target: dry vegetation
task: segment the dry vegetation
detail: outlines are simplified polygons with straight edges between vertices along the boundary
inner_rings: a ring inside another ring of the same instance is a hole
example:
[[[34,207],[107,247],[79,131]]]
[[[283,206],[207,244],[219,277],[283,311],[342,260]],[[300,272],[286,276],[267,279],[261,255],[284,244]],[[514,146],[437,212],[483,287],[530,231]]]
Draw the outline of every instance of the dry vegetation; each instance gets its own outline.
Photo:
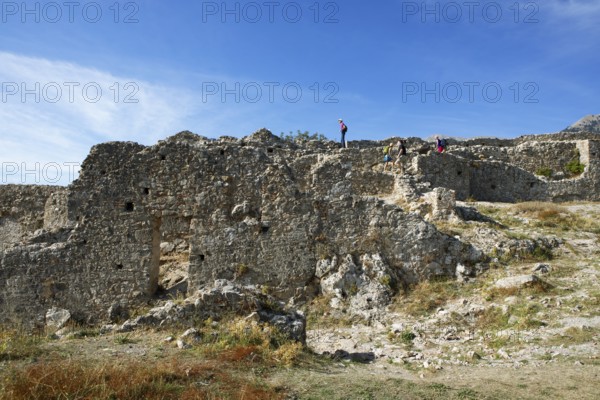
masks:
[[[600,216],[595,212],[591,214],[587,214],[584,212],[571,211],[569,208],[570,203],[560,204],[536,201],[519,203],[506,207],[500,207],[492,205],[487,205],[478,207],[479,211],[486,215],[490,216],[505,225],[513,227],[521,227],[525,224],[529,229],[534,228],[547,228],[551,231],[559,232],[563,231],[578,230],[593,233],[600,234]]]
[[[95,341],[77,339],[82,335],[73,335],[71,340],[55,341],[43,336],[29,336],[17,331],[2,331],[0,354],[2,360],[11,361],[2,368],[0,399],[215,399],[274,399],[283,398],[283,389],[267,384],[265,374],[272,368],[287,368],[306,356],[302,344],[288,340],[273,328],[249,321],[235,319],[230,322],[218,323],[209,320],[199,327],[200,339],[189,349],[184,351],[176,348],[174,342],[165,342],[166,332],[149,331],[130,335],[117,334],[93,337]],[[127,350],[117,358],[103,357],[91,348],[98,340],[109,349],[113,347],[127,349],[139,346],[154,348],[151,360],[147,358],[145,350],[140,357],[127,356]],[[74,347],[83,353],[73,353]]]
[[[102,362],[98,364],[91,364],[81,360],[59,360],[43,361],[13,369],[4,380],[2,393],[0,399],[114,399],[207,399],[230,398],[267,399],[283,398],[277,389],[250,378],[240,372],[253,364],[248,359],[251,349],[239,349],[235,352],[231,352],[226,359],[196,361],[177,358],[169,360],[149,363],[141,361],[131,360],[120,362]]]

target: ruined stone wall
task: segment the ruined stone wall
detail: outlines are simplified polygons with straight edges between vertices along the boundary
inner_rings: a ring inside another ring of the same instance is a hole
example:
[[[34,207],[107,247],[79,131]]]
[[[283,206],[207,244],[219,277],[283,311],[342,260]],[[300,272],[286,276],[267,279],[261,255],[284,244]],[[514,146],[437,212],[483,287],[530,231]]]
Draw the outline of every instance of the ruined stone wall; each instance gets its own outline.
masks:
[[[394,203],[395,199],[409,199],[439,186],[455,190],[457,199],[473,198],[491,201],[558,200],[599,200],[599,167],[600,141],[530,142],[519,140],[515,146],[484,140],[459,148],[457,143],[447,155],[419,154],[414,149],[427,143],[414,139],[403,177],[382,171],[382,143],[367,143],[348,149],[338,149],[334,142],[309,142],[298,145],[260,131],[244,139],[224,138],[213,140],[183,132],[149,147],[133,143],[107,143],[94,146],[82,166],[80,177],[68,188],[0,187],[0,220],[7,225],[4,242],[12,245],[0,253],[0,319],[40,322],[49,307],[67,308],[79,320],[104,320],[109,306],[118,303],[130,308],[145,304],[158,290],[161,258],[167,249],[188,256],[188,291],[194,291],[219,279],[231,279],[245,284],[262,285],[284,300],[309,295],[315,286],[317,264],[330,265],[333,271],[343,263],[361,268],[361,260],[380,260],[405,284],[436,275],[452,275],[458,263],[475,264],[482,255],[460,241],[437,231],[435,227]],[[566,159],[562,156],[576,147],[587,170],[576,179],[544,180],[530,172],[547,156],[560,166]],[[485,151],[494,151],[494,158],[486,157]]]
[[[594,200],[600,199],[600,188],[598,184],[598,172],[600,168],[600,140],[588,140],[544,141],[537,138],[533,141],[521,141],[515,147],[505,147],[475,146],[451,148],[449,154],[442,155],[432,154],[415,158],[413,168],[420,180],[431,183],[431,187],[445,187],[456,191],[457,199],[464,200],[470,197],[484,201],[512,202],[538,200],[551,201]],[[567,173],[563,173],[563,179],[550,179],[534,174],[542,167],[550,168],[556,171],[564,171],[566,164],[576,156],[586,167],[583,174],[569,178]]]
[[[581,155],[580,161],[586,165],[586,169],[585,173],[588,178],[596,182],[600,179],[600,137],[598,140],[582,141],[579,142],[579,148]]]
[[[469,160],[449,154],[439,154],[433,153],[428,155],[418,156],[413,159],[412,167],[417,173],[418,179],[430,183],[431,188],[438,187],[445,187],[456,191],[456,198],[460,200],[466,200],[471,194],[471,173],[473,169]]]
[[[455,239],[440,233],[430,224],[378,199],[376,195],[392,193],[394,178],[375,170],[379,165],[379,149],[316,150],[281,141],[263,132],[241,141],[227,140],[210,141],[185,132],[149,148],[131,143],[108,143],[95,146],[83,164],[79,179],[69,187],[65,198],[51,200],[55,233],[42,234],[30,243],[2,253],[0,287],[1,317],[5,320],[20,316],[40,323],[46,310],[54,306],[69,309],[78,320],[104,320],[109,305],[122,304],[131,307],[144,304],[157,290],[162,241],[176,238],[184,240],[189,251],[189,291],[195,290],[218,279],[234,279],[245,283],[264,285],[284,300],[311,291],[317,262],[322,259],[339,260],[351,257],[358,261],[365,254],[376,254],[390,264],[408,282],[435,274],[452,274],[458,262],[476,262],[481,255]],[[68,210],[60,212],[60,204],[66,204]]]
[[[578,142],[570,141],[533,141],[531,142],[525,142],[509,149],[507,162],[528,172],[535,173],[541,168],[548,168],[555,172],[566,171],[566,166],[568,162],[579,157]]]
[[[488,160],[499,161],[507,163],[525,170],[534,174],[543,168],[550,168],[554,173],[561,172],[566,173],[566,165],[573,159],[577,160],[580,155],[579,146],[582,141],[533,141],[520,143],[515,146],[505,146],[504,143],[497,146],[479,145],[465,146],[461,143],[454,148],[450,147],[450,153],[471,160]]]
[[[44,218],[46,203],[49,197],[54,193],[64,192],[65,188],[53,186],[13,185],[0,185],[0,250],[7,248],[20,241],[24,236],[34,233],[35,231],[44,227]]]
[[[505,202],[515,202],[537,200],[547,200],[547,183],[541,180],[533,174],[524,170],[502,162],[490,161],[471,162],[470,174],[471,178],[470,183],[470,194],[472,198],[482,201]]]

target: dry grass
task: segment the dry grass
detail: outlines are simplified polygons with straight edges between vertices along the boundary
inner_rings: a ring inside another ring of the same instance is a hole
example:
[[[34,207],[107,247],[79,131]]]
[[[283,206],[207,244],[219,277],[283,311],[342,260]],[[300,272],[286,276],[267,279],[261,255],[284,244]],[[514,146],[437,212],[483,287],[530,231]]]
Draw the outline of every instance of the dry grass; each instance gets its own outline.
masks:
[[[195,346],[194,350],[202,355],[233,361],[238,360],[240,351],[248,351],[253,359],[259,359],[272,365],[291,366],[299,359],[303,351],[303,346],[287,337],[276,328],[272,326],[237,318],[221,324],[215,329],[210,327],[209,322],[200,330],[203,340]]]
[[[555,345],[575,345],[592,342],[596,336],[600,334],[599,330],[597,329],[586,327],[571,327],[566,329],[562,335],[556,336],[548,340],[548,344]]]
[[[497,307],[490,307],[478,316],[476,323],[476,328],[480,329],[487,332],[503,330],[509,328],[520,330],[540,327],[544,324],[535,318],[536,315],[542,308],[539,304],[531,302],[522,302],[504,309]]]
[[[243,319],[234,319],[215,325],[208,321],[198,329],[202,339],[186,352],[172,348],[168,354],[178,354],[169,358],[149,361],[145,358],[125,357],[108,359],[85,353],[68,355],[60,351],[44,352],[42,346],[29,347],[22,344],[23,335],[14,335],[4,342],[4,359],[11,360],[34,356],[43,358],[30,364],[11,362],[2,370],[0,378],[0,400],[11,399],[222,399],[278,399],[284,396],[281,390],[265,383],[265,373],[273,368],[292,366],[305,355],[303,345],[289,339],[274,327]],[[140,336],[134,339],[125,334],[103,339],[118,345],[137,345],[144,341],[144,337]],[[69,341],[52,343],[52,348],[69,345]]]
[[[304,310],[307,317],[307,330],[318,329],[316,330],[335,327],[346,327],[354,325],[352,324],[364,322],[360,317],[348,315],[342,310],[331,309],[330,303],[332,296],[328,295],[326,296],[320,296],[316,297],[306,306]]]
[[[446,281],[424,281],[417,284],[408,289],[406,293],[397,297],[393,307],[395,310],[402,311],[414,316],[420,316],[425,315],[443,306],[449,301],[468,294],[469,287],[452,280]]]
[[[124,362],[104,363],[92,365],[84,361],[63,360],[42,362],[13,369],[4,380],[0,396],[1,400],[62,399],[118,399],[122,400],[159,399],[276,399],[284,397],[276,389],[247,376],[243,377],[238,373],[240,369],[248,366],[241,363],[234,365],[226,360],[214,361],[181,361],[174,359],[169,361],[147,362],[129,360]]]
[[[545,202],[525,202],[513,205],[509,210],[515,214],[531,218],[534,226],[539,227],[556,228],[563,231],[574,230],[585,231],[595,233],[600,233],[600,223],[596,217],[584,216],[569,211],[567,207],[558,204]]]
[[[41,335],[27,333],[19,329],[0,329],[0,361],[4,361],[19,360],[38,356],[41,352],[40,345],[45,341]]]
[[[525,202],[516,204],[511,207],[512,211],[518,214],[525,214],[534,215],[545,214],[549,215],[566,214],[570,212],[566,208],[554,203],[534,201],[532,202]]]
[[[484,291],[485,299],[489,301],[493,301],[513,296],[525,297],[526,296],[533,296],[548,293],[552,288],[552,286],[546,282],[539,280],[525,287],[511,287],[505,288],[495,287],[491,287]]]

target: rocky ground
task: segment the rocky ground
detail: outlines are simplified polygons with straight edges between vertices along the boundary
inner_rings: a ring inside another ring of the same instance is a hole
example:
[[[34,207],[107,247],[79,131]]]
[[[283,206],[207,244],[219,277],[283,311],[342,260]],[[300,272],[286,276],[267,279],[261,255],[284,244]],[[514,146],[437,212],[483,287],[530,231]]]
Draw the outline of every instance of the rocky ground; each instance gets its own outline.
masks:
[[[320,296],[303,307],[307,321],[307,355],[298,360],[296,366],[288,368],[256,364],[254,357],[249,367],[241,366],[236,374],[247,375],[246,381],[270,390],[263,398],[314,399],[564,399],[597,399],[600,392],[600,226],[600,203],[560,204],[536,203],[506,204],[469,202],[456,204],[476,217],[469,220],[454,219],[434,221],[439,229],[468,242],[492,257],[489,268],[474,275],[461,270],[456,279],[428,282],[400,289],[391,304],[366,316],[352,313],[352,307],[332,297]],[[196,333],[174,328],[127,330],[113,328],[104,332],[68,330],[70,334],[43,344],[44,358],[81,359],[95,363],[123,363],[135,360],[146,365],[172,359],[182,362],[198,361],[199,352],[185,343],[194,343]],[[185,311],[185,302],[178,298],[167,311],[178,314]],[[257,398],[233,391],[223,397],[217,394],[210,398]],[[231,297],[232,289],[226,285],[221,291],[204,295]],[[0,359],[0,375],[5,375],[12,365]],[[177,273],[177,264],[185,262],[176,258],[166,260]],[[215,378],[196,383],[205,387],[216,385]],[[207,308],[197,301],[193,307]],[[21,359],[18,363],[27,364],[32,360]],[[274,317],[260,315],[257,320]],[[212,322],[217,330],[220,323]]]
[[[476,209],[490,220],[486,222],[468,222],[440,223],[439,228],[465,238],[493,255],[497,255],[488,271],[462,282],[438,282],[421,284],[398,297],[385,313],[379,313],[365,324],[324,312],[324,317],[312,320],[307,333],[308,346],[316,352],[328,354],[355,372],[346,372],[347,379],[355,374],[373,374],[375,381],[382,381],[392,376],[417,378],[425,382],[433,382],[476,390],[475,399],[493,395],[496,389],[510,398],[597,398],[600,388],[597,380],[600,369],[600,230],[597,222],[600,215],[600,204],[564,204],[559,206],[541,203],[520,205],[481,203],[463,203],[457,205]],[[551,252],[528,250],[511,254],[498,252],[503,248],[509,248],[514,240],[553,243]],[[367,365],[356,369],[356,363]]]

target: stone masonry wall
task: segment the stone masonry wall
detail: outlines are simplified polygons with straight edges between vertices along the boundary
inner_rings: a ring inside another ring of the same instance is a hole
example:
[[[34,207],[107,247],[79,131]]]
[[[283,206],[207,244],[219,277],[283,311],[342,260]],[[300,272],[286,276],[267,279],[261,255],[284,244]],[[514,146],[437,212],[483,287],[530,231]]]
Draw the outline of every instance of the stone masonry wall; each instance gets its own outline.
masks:
[[[44,227],[44,211],[47,199],[54,193],[66,192],[64,188],[52,186],[8,185],[0,185],[0,250],[10,247],[14,244],[19,243],[24,236],[34,233],[35,231]]]
[[[403,179],[381,169],[381,146],[370,142],[340,150],[334,142],[307,142],[299,144],[283,141],[264,130],[239,140],[234,138],[208,139],[185,131],[149,147],[133,143],[106,143],[94,146],[82,165],[80,177],[67,188],[0,187],[0,321],[25,321],[30,324],[41,324],[48,307],[68,308],[78,321],[106,320],[106,310],[115,303],[130,307],[143,306],[157,291],[163,242],[180,241],[179,250],[189,256],[188,291],[194,291],[221,278],[252,285],[261,285],[284,300],[307,297],[316,289],[316,265],[328,265],[332,271],[344,263],[361,269],[361,262],[377,259],[404,284],[439,275],[453,275],[458,264],[474,265],[483,259],[474,248],[440,232],[432,225],[394,203],[394,198],[415,198],[404,190],[425,192],[439,186],[454,190],[458,199],[474,198],[487,201],[558,200],[600,200],[599,173],[600,141],[568,138],[564,142],[536,140],[534,145],[520,139],[513,142],[480,141],[462,146],[451,144],[449,155],[417,154],[416,149],[427,150],[427,143],[411,140]],[[534,175],[531,170],[552,162],[560,166],[575,147],[587,169],[579,178],[550,180]],[[487,157],[485,151],[497,144],[494,158]]]

